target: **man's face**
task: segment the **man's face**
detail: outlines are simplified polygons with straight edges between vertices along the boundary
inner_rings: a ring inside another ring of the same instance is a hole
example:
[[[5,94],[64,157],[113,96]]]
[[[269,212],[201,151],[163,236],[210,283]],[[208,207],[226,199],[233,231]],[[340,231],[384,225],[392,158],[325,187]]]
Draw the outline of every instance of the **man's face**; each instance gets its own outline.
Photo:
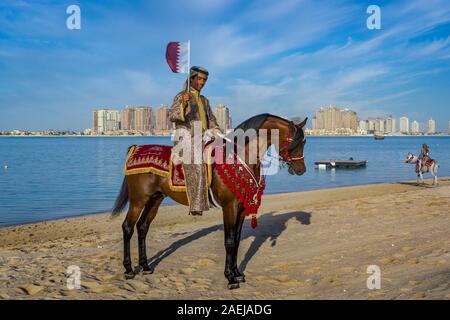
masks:
[[[192,79],[192,85],[196,90],[200,91],[204,86],[206,82],[208,77],[207,75],[202,73],[198,73],[198,75],[194,76]]]

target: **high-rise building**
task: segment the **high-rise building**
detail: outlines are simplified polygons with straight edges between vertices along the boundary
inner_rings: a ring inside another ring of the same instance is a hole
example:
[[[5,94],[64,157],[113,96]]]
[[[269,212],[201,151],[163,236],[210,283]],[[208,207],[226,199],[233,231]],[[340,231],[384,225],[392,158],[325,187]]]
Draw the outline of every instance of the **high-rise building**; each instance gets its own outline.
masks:
[[[396,120],[393,116],[389,116],[386,120],[385,131],[385,133],[395,133],[396,131]]]
[[[98,112],[99,111],[95,110],[93,112],[93,122],[92,131],[93,133],[97,133],[98,131]]]
[[[129,108],[127,105],[121,112],[121,130],[135,130],[135,119],[134,108]]]
[[[420,131],[420,125],[418,121],[413,121],[411,124],[411,133],[414,134],[418,134]]]
[[[428,134],[432,134],[436,133],[436,124],[434,119],[432,118],[431,117],[428,121]]]
[[[382,118],[377,118],[378,126],[377,124],[378,130],[379,133],[384,133],[385,131],[385,120]]]
[[[368,129],[368,124],[366,120],[360,120],[358,124],[358,128],[360,132],[367,131]]]
[[[313,130],[317,128],[317,119],[315,115],[312,119],[311,124],[312,122],[312,128]]]
[[[348,109],[340,109],[335,106],[330,105],[329,107],[325,108],[323,107],[318,111],[316,113],[315,119],[313,119],[313,130],[323,130],[333,132],[340,129],[346,129],[351,130],[355,132],[357,131],[357,124],[356,113]]]
[[[147,107],[144,106],[140,107],[136,107],[134,111],[134,116],[135,130],[141,132],[151,132],[154,128],[154,119],[153,112],[151,107]]]
[[[378,131],[379,131],[379,124],[377,120],[378,119],[370,118],[368,120],[367,131],[372,132],[372,133]]]
[[[223,132],[226,132],[229,128],[230,130],[229,110],[224,104],[220,104],[216,107],[215,112],[215,116],[218,124],[220,128]]]
[[[156,122],[155,129],[158,130],[168,130],[170,127],[169,114],[169,110],[167,106],[162,105],[157,109],[156,114]]]
[[[329,106],[326,110],[325,116],[326,114],[325,121],[325,129],[328,131],[334,131],[338,128],[342,126],[340,126],[341,120],[341,113],[339,109],[335,106]]]
[[[400,120],[400,132],[405,134],[409,133],[409,119],[406,117],[401,117]]]
[[[103,109],[94,110],[93,115],[93,132],[98,134],[115,131],[119,130],[120,126],[120,113],[116,110],[103,108]]]
[[[341,114],[341,123],[340,128],[347,129],[347,128],[352,130],[354,132],[358,131],[357,130],[357,121],[356,112],[352,111],[347,108],[343,109],[345,110],[340,110]]]
[[[323,108],[320,108],[322,109],[318,112],[316,112],[316,119],[315,123],[316,127],[313,127],[313,129],[318,130],[323,129],[325,128],[324,113],[323,111],[322,113]]]

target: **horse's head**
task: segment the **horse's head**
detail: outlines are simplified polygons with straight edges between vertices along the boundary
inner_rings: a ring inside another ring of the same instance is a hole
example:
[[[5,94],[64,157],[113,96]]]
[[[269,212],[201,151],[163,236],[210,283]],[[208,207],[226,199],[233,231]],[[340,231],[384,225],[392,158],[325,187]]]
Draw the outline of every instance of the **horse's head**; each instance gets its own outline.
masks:
[[[304,146],[306,142],[304,131],[304,127],[306,124],[308,118],[304,118],[306,119],[297,125],[290,121],[287,135],[284,139],[280,139],[280,142],[284,144],[280,146],[280,151],[279,153],[283,161],[289,165],[288,171],[290,174],[303,175],[306,171],[306,166],[304,160]]]
[[[405,158],[405,163],[411,163],[414,159],[415,158],[414,153],[413,155],[410,151],[407,155],[406,160]]]

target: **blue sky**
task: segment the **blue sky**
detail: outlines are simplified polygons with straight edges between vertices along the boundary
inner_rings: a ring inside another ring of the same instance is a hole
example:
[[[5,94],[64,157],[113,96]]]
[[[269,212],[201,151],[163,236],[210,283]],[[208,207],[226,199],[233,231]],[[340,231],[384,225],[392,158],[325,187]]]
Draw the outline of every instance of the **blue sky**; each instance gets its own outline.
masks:
[[[311,117],[320,106],[331,104],[352,109],[362,118],[373,116],[408,116],[410,121],[417,120],[424,126],[430,116],[436,119],[438,129],[447,131],[450,118],[450,5],[449,0],[405,1],[340,1],[274,0],[242,1],[233,0],[101,1],[0,0],[0,130],[23,129],[38,130],[47,128],[76,130],[91,127],[92,110],[104,106],[120,109],[127,105],[170,105],[174,95],[181,89],[185,76],[172,73],[164,60],[165,46],[170,41],[191,41],[191,63],[206,67],[211,73],[204,92],[213,106],[222,103],[229,105],[234,125],[255,114],[266,112],[288,117],[294,115]],[[371,3],[381,7],[381,30],[370,30],[366,28],[367,8]],[[66,29],[67,7],[75,3],[81,7],[81,30]]]

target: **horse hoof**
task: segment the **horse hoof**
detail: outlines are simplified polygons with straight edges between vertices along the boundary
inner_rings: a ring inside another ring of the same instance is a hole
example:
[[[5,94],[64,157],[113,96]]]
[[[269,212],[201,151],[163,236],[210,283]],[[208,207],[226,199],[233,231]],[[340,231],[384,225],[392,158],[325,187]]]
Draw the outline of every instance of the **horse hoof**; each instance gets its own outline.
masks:
[[[134,272],[128,272],[124,273],[124,277],[127,281],[128,280],[135,278],[135,276]]]
[[[142,272],[143,275],[148,275],[153,274],[153,270],[145,270],[143,271]]]
[[[237,275],[236,280],[239,282],[245,283],[245,276],[243,275],[242,276],[238,276]]]
[[[231,290],[240,288],[240,287],[239,283],[229,283],[228,285],[228,289],[229,289]]]

